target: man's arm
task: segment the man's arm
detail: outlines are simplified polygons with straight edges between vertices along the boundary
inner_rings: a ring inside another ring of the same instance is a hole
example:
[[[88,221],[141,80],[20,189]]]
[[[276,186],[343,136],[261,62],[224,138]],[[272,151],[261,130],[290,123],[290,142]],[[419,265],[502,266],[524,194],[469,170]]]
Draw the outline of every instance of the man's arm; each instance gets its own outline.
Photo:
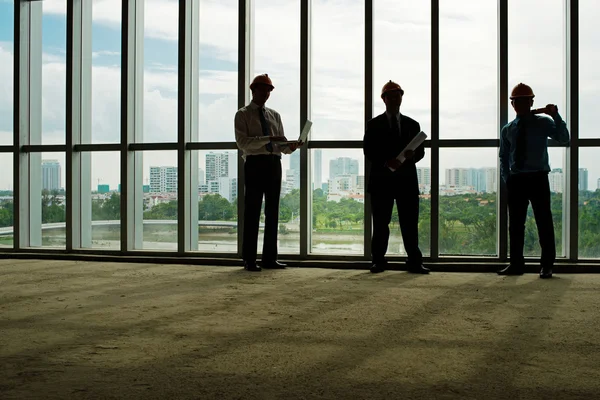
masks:
[[[510,172],[510,157],[509,159],[510,153],[510,143],[507,138],[507,128],[506,126],[502,128],[500,136],[500,147],[499,151],[500,165],[500,171],[502,179],[507,182]]]
[[[425,154],[425,150],[424,143],[420,144],[414,152],[413,161],[415,164],[421,160],[424,156]],[[421,130],[420,125],[417,121],[416,125],[417,127],[417,134],[422,131]]]
[[[557,112],[552,116],[552,120],[545,118],[543,119],[546,121],[548,132],[548,136],[553,139],[557,141],[560,145],[566,145],[569,143],[570,137],[566,124],[566,123]]]
[[[284,129],[280,114],[279,113],[275,113],[276,118],[277,122],[278,128],[277,136],[280,136],[285,137]],[[279,146],[281,153],[286,154],[291,154],[293,151],[290,147],[289,145],[282,145],[284,146]]]
[[[239,149],[244,150],[257,150],[265,146],[270,141],[270,137],[266,136],[248,136],[248,125],[244,114],[238,111],[235,116],[234,121],[235,135],[237,144]]]

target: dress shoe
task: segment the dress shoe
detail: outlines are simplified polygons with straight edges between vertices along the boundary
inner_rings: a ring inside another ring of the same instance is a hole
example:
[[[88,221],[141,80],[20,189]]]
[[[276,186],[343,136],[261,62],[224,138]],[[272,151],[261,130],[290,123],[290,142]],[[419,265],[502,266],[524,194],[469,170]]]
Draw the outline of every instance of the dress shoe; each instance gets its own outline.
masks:
[[[246,271],[257,272],[261,271],[261,267],[260,267],[255,263],[257,262],[250,262],[246,261],[245,263],[244,261],[244,268]]]
[[[386,264],[384,263],[374,263],[370,268],[370,272],[373,273],[375,273],[384,272]]]
[[[428,274],[430,273],[430,269],[425,267],[421,264],[416,264],[418,265],[408,265],[408,270],[410,273],[423,274]]]
[[[269,262],[264,262],[262,263],[262,267],[266,269],[285,269],[287,266],[288,265],[277,261],[267,261]]]
[[[552,267],[542,267],[542,268],[539,275],[541,279],[545,279],[552,278],[553,270],[552,272]]]
[[[524,271],[524,267],[519,265],[511,264],[506,267],[497,271],[497,275],[510,276],[519,275],[523,275]]]

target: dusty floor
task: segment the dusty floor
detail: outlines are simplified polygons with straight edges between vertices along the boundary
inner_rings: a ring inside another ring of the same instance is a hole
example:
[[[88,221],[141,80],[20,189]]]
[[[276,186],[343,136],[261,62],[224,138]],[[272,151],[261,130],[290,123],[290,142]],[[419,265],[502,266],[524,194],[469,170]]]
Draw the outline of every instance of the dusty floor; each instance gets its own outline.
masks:
[[[374,275],[364,271],[289,268],[285,270],[248,273],[239,268],[56,261],[0,260],[0,399],[462,399],[600,399],[600,311],[600,275],[557,275],[551,280],[539,280],[536,275],[501,277],[491,274],[437,273],[421,277],[399,271]]]

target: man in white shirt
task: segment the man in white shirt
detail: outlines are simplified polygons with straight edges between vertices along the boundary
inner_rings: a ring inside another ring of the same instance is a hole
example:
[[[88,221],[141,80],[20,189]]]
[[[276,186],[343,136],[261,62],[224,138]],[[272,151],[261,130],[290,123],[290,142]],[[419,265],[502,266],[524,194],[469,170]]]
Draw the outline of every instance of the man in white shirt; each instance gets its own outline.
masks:
[[[298,148],[302,143],[291,143],[285,145],[281,142],[287,142],[279,113],[264,106],[274,88],[271,80],[266,73],[255,77],[250,86],[252,93],[252,100],[250,104],[238,110],[234,119],[236,142],[239,149],[243,151],[245,179],[244,224],[243,232],[242,255],[244,262],[244,268],[249,271],[261,271],[261,267],[256,264],[257,252],[257,244],[263,195],[265,199],[265,216],[264,239],[262,255],[262,268],[283,269],[286,265],[277,261],[277,241],[279,206],[282,174],[281,161],[281,153],[290,154]]]

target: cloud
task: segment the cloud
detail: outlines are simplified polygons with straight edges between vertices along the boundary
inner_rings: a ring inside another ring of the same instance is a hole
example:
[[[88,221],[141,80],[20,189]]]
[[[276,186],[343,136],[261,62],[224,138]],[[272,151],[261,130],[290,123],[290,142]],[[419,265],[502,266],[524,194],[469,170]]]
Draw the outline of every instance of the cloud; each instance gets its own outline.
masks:
[[[113,57],[120,57],[121,55],[121,53],[120,52],[110,51],[94,51],[96,52],[92,52],[92,58],[98,58],[106,56]]]

